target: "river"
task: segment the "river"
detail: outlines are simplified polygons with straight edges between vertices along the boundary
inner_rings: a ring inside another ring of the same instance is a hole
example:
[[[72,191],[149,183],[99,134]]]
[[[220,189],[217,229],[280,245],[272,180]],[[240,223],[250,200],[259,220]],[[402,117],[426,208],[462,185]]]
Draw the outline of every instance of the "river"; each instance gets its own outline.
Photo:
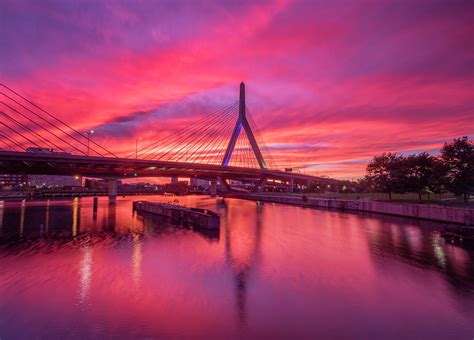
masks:
[[[0,339],[31,338],[177,337],[234,338],[378,338],[472,339],[474,335],[474,252],[445,242],[439,234],[443,224],[387,216],[330,211],[203,196],[173,197],[120,197],[115,204],[109,204],[107,198],[100,198],[98,209],[94,212],[92,198],[43,201],[0,203]],[[206,234],[138,215],[132,211],[132,201],[140,199],[167,202],[176,199],[181,204],[212,209],[221,215],[221,228],[218,234]]]

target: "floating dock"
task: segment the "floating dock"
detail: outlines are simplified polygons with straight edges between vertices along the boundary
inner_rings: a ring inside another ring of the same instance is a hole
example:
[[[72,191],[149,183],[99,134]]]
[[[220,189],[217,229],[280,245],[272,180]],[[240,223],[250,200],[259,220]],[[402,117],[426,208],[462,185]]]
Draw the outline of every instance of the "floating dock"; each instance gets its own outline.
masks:
[[[135,211],[158,215],[169,219],[172,223],[204,229],[211,230],[218,230],[220,227],[220,216],[216,213],[207,209],[191,208],[172,204],[162,203],[154,203],[146,201],[133,201],[133,208]]]

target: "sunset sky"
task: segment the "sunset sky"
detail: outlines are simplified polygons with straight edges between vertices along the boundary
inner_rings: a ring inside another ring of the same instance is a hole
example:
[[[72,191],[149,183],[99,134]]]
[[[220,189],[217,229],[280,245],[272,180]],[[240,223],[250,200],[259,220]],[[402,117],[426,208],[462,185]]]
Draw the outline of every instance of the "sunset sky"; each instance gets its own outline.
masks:
[[[279,167],[304,167],[306,173],[344,178],[361,176],[369,159],[375,154],[391,151],[410,153],[422,151],[437,152],[443,142],[459,136],[474,136],[474,1],[399,0],[389,1],[204,1],[37,1],[1,0],[0,6],[0,82],[17,90],[81,130],[95,129],[97,140],[112,150],[125,153],[133,150],[137,136],[143,137],[143,144],[152,142],[167,131],[172,131],[237,100],[240,81],[245,81],[247,88],[247,104]]]

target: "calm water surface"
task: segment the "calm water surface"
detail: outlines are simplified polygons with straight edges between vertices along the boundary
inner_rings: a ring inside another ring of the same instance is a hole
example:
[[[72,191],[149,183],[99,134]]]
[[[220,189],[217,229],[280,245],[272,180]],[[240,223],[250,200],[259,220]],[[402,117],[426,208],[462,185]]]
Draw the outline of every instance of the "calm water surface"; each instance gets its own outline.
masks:
[[[178,199],[182,204],[209,208],[221,214],[221,229],[218,235],[206,235],[192,230],[163,223],[155,218],[143,217],[132,212],[132,201],[140,198],[121,198],[111,206],[105,197],[100,199],[97,213],[93,212],[92,197],[62,201],[0,203],[0,339],[28,338],[179,337],[267,337],[374,338],[473,339],[474,333],[474,252],[445,243],[438,233],[444,225],[392,217],[324,211],[230,199],[191,196]],[[170,201],[170,197],[145,197],[154,201]]]

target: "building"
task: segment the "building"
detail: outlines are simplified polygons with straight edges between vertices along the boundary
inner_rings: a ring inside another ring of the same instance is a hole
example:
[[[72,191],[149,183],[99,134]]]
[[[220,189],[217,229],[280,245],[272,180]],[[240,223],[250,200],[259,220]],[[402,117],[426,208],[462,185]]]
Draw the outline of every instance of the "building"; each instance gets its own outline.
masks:
[[[191,177],[189,182],[191,187],[198,187],[205,188],[209,188],[209,181]]]
[[[84,187],[90,189],[107,190],[109,186],[109,181],[104,179],[96,179],[88,178],[86,179],[85,180]],[[117,180],[117,184],[118,186],[122,185],[122,181],[121,180]]]
[[[163,187],[163,191],[166,193],[172,193],[176,195],[183,195],[187,194],[189,190],[188,183],[187,181],[178,181],[180,182],[165,184]]]
[[[3,190],[12,190],[17,189],[26,188],[28,184],[28,175],[22,174],[0,174],[0,188]]]
[[[82,176],[61,176],[53,175],[55,176],[49,175],[28,175],[28,182],[30,187],[35,187],[39,188],[46,187],[82,187]]]

